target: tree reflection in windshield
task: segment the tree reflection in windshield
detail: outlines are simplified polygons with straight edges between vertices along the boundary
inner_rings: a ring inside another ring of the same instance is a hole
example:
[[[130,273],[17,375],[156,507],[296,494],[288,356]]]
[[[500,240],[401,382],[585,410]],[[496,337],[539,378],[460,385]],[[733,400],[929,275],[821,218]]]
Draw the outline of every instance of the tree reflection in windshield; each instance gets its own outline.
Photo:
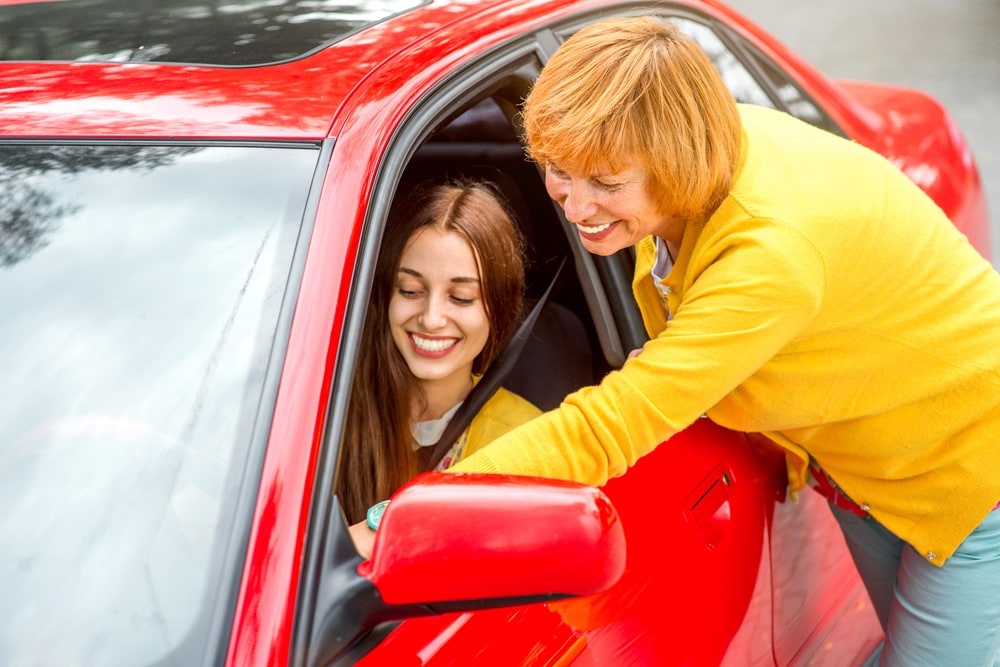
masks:
[[[155,146],[94,146],[85,151],[69,146],[39,146],[26,145],[15,147],[0,147],[0,190],[4,195],[0,202],[0,269],[23,260],[48,244],[48,234],[56,229],[61,218],[79,210],[78,206],[68,201],[60,201],[60,193],[50,190],[40,189],[30,178],[50,172],[72,175],[91,169],[118,169],[147,170],[170,163],[175,157],[198,149]]]

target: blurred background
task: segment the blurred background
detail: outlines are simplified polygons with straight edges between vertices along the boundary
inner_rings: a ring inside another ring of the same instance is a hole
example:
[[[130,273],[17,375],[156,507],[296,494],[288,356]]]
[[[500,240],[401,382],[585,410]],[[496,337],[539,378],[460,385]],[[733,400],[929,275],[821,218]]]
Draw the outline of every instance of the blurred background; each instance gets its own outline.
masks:
[[[991,216],[994,266],[1000,267],[1000,128],[995,120],[1000,103],[1000,0],[837,0],[724,0],[728,5],[762,27],[824,73],[834,78],[874,81],[922,89],[945,104],[970,143],[979,168]]]

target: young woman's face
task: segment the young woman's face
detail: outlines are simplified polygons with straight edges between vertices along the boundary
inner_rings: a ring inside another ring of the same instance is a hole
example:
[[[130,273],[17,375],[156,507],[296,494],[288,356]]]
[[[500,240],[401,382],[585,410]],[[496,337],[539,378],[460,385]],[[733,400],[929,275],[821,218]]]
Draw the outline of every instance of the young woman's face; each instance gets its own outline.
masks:
[[[651,187],[651,180],[644,170],[634,167],[615,172],[610,171],[592,174],[574,173],[549,163],[546,167],[546,187],[550,197],[562,206],[567,220],[575,225],[582,243],[589,252],[600,255],[609,255],[634,245],[647,236],[654,235],[679,243],[683,234],[683,224],[659,212],[658,202]]]
[[[474,360],[486,344],[490,329],[480,289],[480,278],[472,248],[463,237],[454,232],[443,232],[434,228],[422,228],[411,237],[402,254],[394,291],[389,303],[389,321],[394,341],[413,375],[424,382],[454,379],[468,381]]]

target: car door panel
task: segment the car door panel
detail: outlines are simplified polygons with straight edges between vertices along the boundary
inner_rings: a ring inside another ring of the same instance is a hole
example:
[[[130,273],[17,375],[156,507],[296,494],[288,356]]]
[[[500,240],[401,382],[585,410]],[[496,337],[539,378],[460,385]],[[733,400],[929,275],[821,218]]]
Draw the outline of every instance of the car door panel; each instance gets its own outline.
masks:
[[[880,641],[871,610],[836,525],[820,497],[807,488],[794,503],[785,499],[786,477],[782,451],[762,437],[731,432],[703,418],[638,462],[626,475],[609,481],[603,489],[621,515],[628,546],[626,571],[619,582],[601,594],[563,601],[408,620],[398,625],[360,665],[456,665],[472,659],[478,664],[559,665],[586,667],[608,665],[755,665],[856,664]],[[858,637],[858,628],[865,628],[868,636]]]
[[[544,604],[403,621],[361,664],[426,665],[481,664],[561,665],[624,665],[721,664],[730,651],[740,656],[730,664],[767,664],[772,660],[768,640],[771,614],[768,545],[769,518],[784,471],[764,465],[743,436],[702,419],[639,461],[626,475],[610,481],[603,489],[619,510],[628,543],[626,571],[617,584],[597,595]],[[743,627],[753,629],[745,638]]]

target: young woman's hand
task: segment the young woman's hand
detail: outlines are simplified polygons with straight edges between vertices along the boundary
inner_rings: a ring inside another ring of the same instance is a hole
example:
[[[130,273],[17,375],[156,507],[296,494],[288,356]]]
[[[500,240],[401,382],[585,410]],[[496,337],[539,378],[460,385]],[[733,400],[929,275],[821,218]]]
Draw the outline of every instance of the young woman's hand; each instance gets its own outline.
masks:
[[[350,526],[349,531],[350,535],[359,554],[366,559],[370,558],[372,553],[375,536],[375,532],[368,526],[366,521],[361,521]]]

